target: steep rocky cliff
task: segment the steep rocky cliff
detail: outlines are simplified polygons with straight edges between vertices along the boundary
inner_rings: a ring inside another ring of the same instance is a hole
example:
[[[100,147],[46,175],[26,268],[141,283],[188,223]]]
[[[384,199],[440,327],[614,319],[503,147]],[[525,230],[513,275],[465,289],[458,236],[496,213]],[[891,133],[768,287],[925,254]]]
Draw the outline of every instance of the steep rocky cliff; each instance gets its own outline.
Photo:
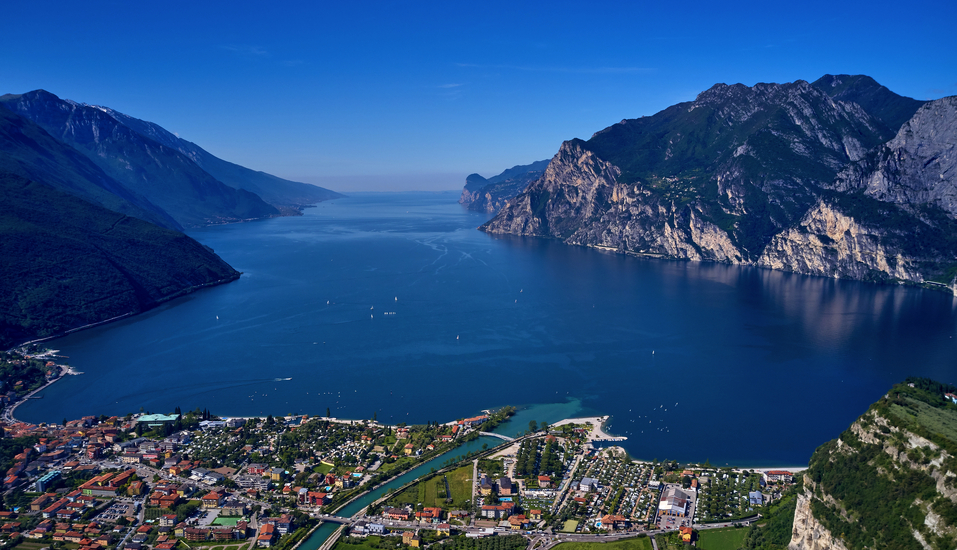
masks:
[[[599,132],[588,141],[574,140],[564,143],[543,174],[480,229],[488,232],[557,238],[569,244],[603,247],[634,254],[755,265],[809,274],[865,280],[934,281],[954,288],[957,269],[957,190],[954,167],[957,120],[954,97],[924,104],[903,97],[896,103],[871,79],[830,77],[834,96],[861,97],[878,106],[874,117],[855,102],[836,100],[819,87],[824,83],[759,84],[753,87],[717,85],[699,95],[694,102],[679,104],[651,117],[624,121]],[[912,108],[917,111],[901,128],[889,128],[889,124]],[[855,82],[866,88],[855,91]]]
[[[957,544],[957,407],[944,394],[957,388],[924,379],[910,379],[908,384],[898,384],[837,439],[822,446],[815,452],[804,476],[804,491],[799,495],[789,550],[892,548],[920,550],[953,549]]]
[[[487,232],[558,238],[570,244],[591,245],[656,256],[665,256],[696,260],[741,261],[741,256],[726,233],[705,218],[695,205],[679,205],[637,185],[618,184],[621,170],[582,147],[583,141],[565,142],[540,179],[532,184],[528,190],[508,203],[508,216],[498,215],[482,227]]]
[[[928,207],[942,210],[952,217],[957,217],[957,117],[957,95],[926,103],[901,127],[894,138],[878,148],[862,161],[852,165],[842,172],[831,187],[841,191],[862,191],[867,196],[897,205],[911,212],[917,213]]]
[[[814,517],[811,508],[811,499],[807,493],[799,495],[794,517],[794,528],[788,550],[848,550],[841,540],[834,537],[831,532]]]

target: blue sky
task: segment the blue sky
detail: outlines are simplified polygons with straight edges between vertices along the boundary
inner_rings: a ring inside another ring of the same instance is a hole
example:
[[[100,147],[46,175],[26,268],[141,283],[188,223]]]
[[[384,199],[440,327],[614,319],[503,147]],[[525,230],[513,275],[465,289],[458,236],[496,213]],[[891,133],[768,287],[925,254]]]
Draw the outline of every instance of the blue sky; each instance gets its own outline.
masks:
[[[186,1],[60,2],[33,0],[6,4],[0,26],[0,93],[19,93],[41,88],[68,99],[107,106],[157,123],[225,159],[285,177],[345,191],[393,189],[457,189],[472,171],[489,177],[511,166],[551,157],[564,139],[583,138],[619,120],[652,114],[674,103],[690,100],[715,83],[812,81],[826,73],[867,74],[899,94],[927,100],[957,93],[957,2],[740,2],[732,5],[716,2],[300,2]]]

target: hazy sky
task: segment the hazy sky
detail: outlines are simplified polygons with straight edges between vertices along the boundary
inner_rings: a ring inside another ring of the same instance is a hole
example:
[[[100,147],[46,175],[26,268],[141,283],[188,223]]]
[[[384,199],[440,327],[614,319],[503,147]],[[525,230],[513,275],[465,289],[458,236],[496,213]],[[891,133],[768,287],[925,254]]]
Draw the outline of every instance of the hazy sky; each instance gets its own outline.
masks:
[[[41,87],[63,98],[106,106],[159,124],[227,160],[282,176],[345,191],[368,189],[460,189],[468,172],[491,176],[511,166],[552,157],[563,140],[589,135],[622,119],[650,115],[674,103],[690,100],[715,83],[812,81],[827,73],[868,74],[898,94],[925,99],[957,94],[957,2],[763,2],[745,3],[635,1],[621,2],[491,2],[487,1],[395,2],[170,1],[66,2],[34,0],[5,3],[0,21],[0,93],[21,93]]]

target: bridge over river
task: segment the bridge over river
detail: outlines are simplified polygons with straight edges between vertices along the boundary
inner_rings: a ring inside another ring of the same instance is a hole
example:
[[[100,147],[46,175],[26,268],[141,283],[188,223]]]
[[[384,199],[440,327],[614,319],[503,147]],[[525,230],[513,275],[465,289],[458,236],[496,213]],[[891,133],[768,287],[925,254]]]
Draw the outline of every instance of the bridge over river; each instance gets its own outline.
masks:
[[[498,438],[508,442],[515,441],[515,438],[513,438],[500,434],[489,432],[479,432],[480,435]]]
[[[350,518],[335,515],[323,514],[316,514],[312,516],[323,521],[338,523],[343,524],[348,524],[352,522],[352,519]]]

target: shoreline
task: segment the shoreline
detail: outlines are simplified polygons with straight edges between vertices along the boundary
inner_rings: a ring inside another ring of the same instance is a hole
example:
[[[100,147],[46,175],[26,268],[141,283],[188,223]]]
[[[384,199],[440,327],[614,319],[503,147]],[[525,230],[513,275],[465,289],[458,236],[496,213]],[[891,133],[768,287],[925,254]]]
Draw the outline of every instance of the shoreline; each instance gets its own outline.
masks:
[[[34,425],[39,425],[17,419],[14,415],[14,412],[18,407],[34,397],[37,393],[46,389],[58,381],[69,375],[77,375],[82,373],[74,371],[72,367],[65,365],[56,365],[60,370],[60,374],[55,378],[46,382],[45,384],[25,395],[17,401],[5,408],[2,415],[2,419],[7,422],[14,423],[18,423]]]
[[[618,436],[612,435],[604,431],[604,426],[610,418],[609,414],[604,416],[584,417],[563,419],[549,426],[556,427],[571,424],[589,424],[592,428],[588,431],[587,440],[590,443],[594,441],[625,441],[629,438],[625,436]]]
[[[604,426],[612,416],[609,415],[566,418],[549,425],[550,428],[571,424],[583,424],[591,426],[585,438],[588,444],[595,442],[602,443],[623,442],[629,439],[625,436],[616,436],[605,431]],[[33,424],[32,422],[16,419],[14,415],[15,409],[38,393],[69,374],[77,375],[82,373],[75,371],[67,365],[57,365],[61,370],[61,375],[28,394],[4,410],[3,420],[13,423]],[[347,419],[317,415],[297,414],[295,415],[271,415],[275,418],[298,417],[308,417],[308,420],[317,420],[350,425],[358,424],[395,430],[396,425],[391,425],[368,419]],[[809,466],[774,466],[724,465],[712,464],[711,467],[718,468],[730,467],[733,471],[746,471],[765,472],[771,470],[785,470],[796,473],[806,470]],[[223,419],[265,419],[268,415],[249,416],[237,415],[216,415]],[[605,447],[595,447],[599,452],[615,449],[622,451],[631,456],[627,450],[617,444]],[[498,456],[505,456],[513,447],[506,446],[494,454]],[[446,426],[456,424],[456,419],[440,424]],[[650,463],[651,461],[632,457],[637,462]],[[697,462],[690,462],[687,464],[701,464]]]

